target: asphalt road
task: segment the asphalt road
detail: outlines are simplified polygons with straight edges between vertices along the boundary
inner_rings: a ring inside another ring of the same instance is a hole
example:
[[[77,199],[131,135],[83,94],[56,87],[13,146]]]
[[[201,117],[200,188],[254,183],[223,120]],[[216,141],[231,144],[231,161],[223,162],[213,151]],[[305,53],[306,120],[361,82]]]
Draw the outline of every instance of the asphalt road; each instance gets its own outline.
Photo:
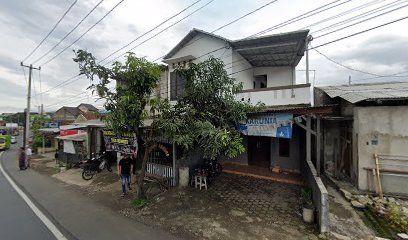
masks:
[[[113,239],[130,240],[146,240],[150,239],[159,240],[176,239],[168,233],[145,225],[127,218],[120,214],[104,206],[94,202],[86,196],[53,178],[41,174],[35,171],[30,169],[23,171],[18,170],[17,157],[18,144],[14,144],[12,149],[5,151],[0,158],[0,163],[3,167],[19,186],[29,197],[41,211],[57,228],[62,233],[66,239],[88,239],[109,240]],[[43,240],[52,239],[56,239],[51,233],[15,191],[11,187],[2,174],[0,177],[0,240],[40,239]]]
[[[35,240],[41,240],[56,239],[51,233],[17,193],[12,187],[0,171],[0,239],[5,240],[30,239]]]

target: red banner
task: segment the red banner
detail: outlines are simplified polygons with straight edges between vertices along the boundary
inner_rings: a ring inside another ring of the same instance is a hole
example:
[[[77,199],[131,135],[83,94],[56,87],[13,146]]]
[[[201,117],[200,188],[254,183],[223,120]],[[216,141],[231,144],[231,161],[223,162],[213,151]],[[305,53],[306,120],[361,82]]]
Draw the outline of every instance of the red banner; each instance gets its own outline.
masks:
[[[60,136],[65,136],[77,134],[79,133],[79,130],[60,130]]]

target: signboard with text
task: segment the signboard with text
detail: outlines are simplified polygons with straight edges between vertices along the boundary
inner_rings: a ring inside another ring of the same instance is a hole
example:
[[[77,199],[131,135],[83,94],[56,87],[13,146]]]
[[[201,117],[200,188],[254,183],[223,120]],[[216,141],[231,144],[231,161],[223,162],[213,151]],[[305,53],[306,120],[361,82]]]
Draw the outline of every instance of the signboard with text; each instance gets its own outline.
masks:
[[[292,138],[292,128],[293,114],[285,113],[275,113],[277,114],[272,114],[255,116],[248,118],[245,123],[240,123],[239,127],[239,131],[245,135],[254,136],[264,136],[280,138]]]
[[[112,131],[108,130],[104,130],[103,132],[106,149],[106,151],[114,151],[126,154],[132,154],[136,155],[138,150],[138,143],[136,138],[134,138],[132,134],[129,134],[117,135]]]

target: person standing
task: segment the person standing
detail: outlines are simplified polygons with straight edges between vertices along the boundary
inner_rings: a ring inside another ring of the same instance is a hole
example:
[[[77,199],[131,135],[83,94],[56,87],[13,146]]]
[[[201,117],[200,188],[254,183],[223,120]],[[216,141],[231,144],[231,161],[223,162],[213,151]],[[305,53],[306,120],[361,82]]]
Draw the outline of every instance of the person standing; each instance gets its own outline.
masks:
[[[25,170],[26,168],[26,156],[25,152],[24,147],[22,147],[20,148],[19,159],[19,169],[21,170]]]
[[[119,161],[118,168],[118,175],[120,175],[121,184],[122,188],[122,197],[126,195],[126,183],[127,185],[129,190],[131,190],[131,185],[130,187],[131,181],[131,174],[133,166],[130,157],[127,155],[126,155]]]
[[[26,167],[29,168],[30,168],[30,167],[32,152],[31,148],[28,146],[26,150]]]

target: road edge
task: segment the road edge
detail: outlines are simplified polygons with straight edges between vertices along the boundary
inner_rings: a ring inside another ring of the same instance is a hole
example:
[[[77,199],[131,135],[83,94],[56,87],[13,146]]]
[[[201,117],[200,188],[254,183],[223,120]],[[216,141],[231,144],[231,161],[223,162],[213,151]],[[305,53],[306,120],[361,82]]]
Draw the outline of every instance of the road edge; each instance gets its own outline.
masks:
[[[3,163],[3,157],[4,151],[0,153],[0,172],[3,174],[7,181],[16,192],[28,206],[53,235],[56,239],[61,240],[69,240],[67,239],[79,240],[75,236],[60,224],[42,205],[38,203],[30,193],[16,180]]]

